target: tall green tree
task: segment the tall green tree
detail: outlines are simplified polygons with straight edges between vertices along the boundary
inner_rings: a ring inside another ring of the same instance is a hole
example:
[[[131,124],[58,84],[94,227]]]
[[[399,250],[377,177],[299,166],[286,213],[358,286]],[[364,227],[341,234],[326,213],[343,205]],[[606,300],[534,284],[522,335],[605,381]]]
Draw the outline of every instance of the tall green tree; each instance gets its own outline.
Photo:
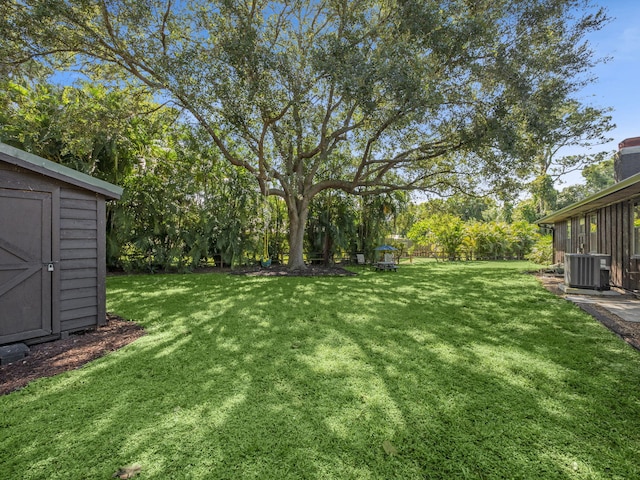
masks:
[[[613,185],[615,182],[614,157],[608,159],[588,166],[583,169],[581,173],[582,176],[585,180],[585,184],[590,194],[594,193]]]
[[[255,183],[244,170],[219,161],[216,155],[217,150],[211,151],[195,135],[191,129],[184,127],[169,131],[161,143],[157,143],[147,154],[144,164],[125,180],[125,193],[121,201],[116,203],[118,214],[115,219],[119,260],[122,267],[132,270],[182,268],[196,267],[203,261],[214,259],[228,266],[240,262],[242,254],[248,250],[261,250],[264,229],[263,220],[260,216],[260,200],[255,188]]]
[[[335,253],[339,251],[350,253],[351,246],[357,242],[357,221],[358,213],[356,203],[353,198],[340,192],[325,191],[316,196],[311,204],[306,237],[309,251],[321,256],[324,264],[329,264],[333,259]]]
[[[90,75],[119,74],[147,86],[159,98],[171,100],[204,128],[227,162],[245,169],[258,181],[263,194],[283,197],[289,216],[290,268],[303,268],[303,239],[311,200],[323,190],[336,189],[356,195],[375,195],[400,189],[421,189],[440,193],[471,189],[474,185],[501,186],[511,173],[530,174],[531,160],[521,155],[489,155],[498,151],[512,151],[523,131],[528,132],[533,118],[543,111],[544,92],[554,91],[563,102],[585,81],[584,74],[595,61],[584,36],[602,26],[607,16],[600,10],[591,8],[588,0],[400,1],[247,1],[95,0],[6,0],[0,4],[0,71],[38,59],[55,68],[77,68]]]
[[[146,91],[130,87],[108,88],[101,85],[82,82],[75,86],[59,86],[44,82],[40,79],[30,81],[25,78],[4,78],[0,83],[0,96],[4,101],[0,113],[0,141],[4,142],[104,180],[124,186],[136,168],[143,168],[145,161],[151,161],[157,157],[154,145],[165,138],[171,124],[176,119],[176,111],[156,104],[151,99]],[[129,241],[117,231],[124,211],[119,203],[109,202],[107,206],[107,260],[110,265],[117,264],[123,242]]]
[[[573,185],[566,187],[558,192],[556,209],[560,209],[586,198],[614,184],[615,183],[614,162],[613,158],[590,165],[583,169],[581,173],[584,180],[582,184]]]
[[[34,82],[6,80],[0,83],[0,91],[8,103],[0,111],[0,141],[114,183],[120,183],[144,158],[154,143],[162,139],[178,114],[175,110],[156,104],[144,89],[129,87],[108,88],[102,85],[83,82],[73,86],[61,86],[43,82]]]
[[[558,97],[558,92],[553,92],[542,105],[543,111],[536,116],[532,125],[527,125],[528,134],[523,135],[525,148],[530,149],[536,165],[535,178],[530,184],[530,190],[536,202],[539,214],[549,213],[556,208],[556,194],[555,185],[562,176],[600,162],[605,158],[608,152],[600,152],[593,154],[582,154],[562,155],[563,149],[579,147],[584,148],[596,147],[612,140],[606,134],[615,127],[609,114],[612,109],[603,109],[582,105],[574,99],[564,100]]]

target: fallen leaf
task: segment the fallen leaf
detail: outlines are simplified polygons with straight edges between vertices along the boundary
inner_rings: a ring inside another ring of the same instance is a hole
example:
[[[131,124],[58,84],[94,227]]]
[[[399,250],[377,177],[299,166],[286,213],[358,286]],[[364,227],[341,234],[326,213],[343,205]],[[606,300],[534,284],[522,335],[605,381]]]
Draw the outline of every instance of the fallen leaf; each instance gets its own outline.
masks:
[[[137,475],[141,470],[141,466],[138,464],[134,464],[119,468],[117,472],[112,475],[113,478],[118,478],[124,480],[130,479]]]
[[[387,440],[384,440],[382,444],[384,451],[389,455],[394,456],[398,454],[398,453],[397,449],[393,446],[391,442]]]

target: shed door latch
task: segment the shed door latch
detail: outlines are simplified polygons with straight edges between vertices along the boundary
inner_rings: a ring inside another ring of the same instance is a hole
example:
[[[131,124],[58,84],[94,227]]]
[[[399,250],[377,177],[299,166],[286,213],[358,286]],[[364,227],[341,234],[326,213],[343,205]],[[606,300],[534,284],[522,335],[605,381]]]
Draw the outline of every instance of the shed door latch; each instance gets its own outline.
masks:
[[[47,271],[49,272],[53,272],[54,270],[54,263],[48,263],[47,267]]]

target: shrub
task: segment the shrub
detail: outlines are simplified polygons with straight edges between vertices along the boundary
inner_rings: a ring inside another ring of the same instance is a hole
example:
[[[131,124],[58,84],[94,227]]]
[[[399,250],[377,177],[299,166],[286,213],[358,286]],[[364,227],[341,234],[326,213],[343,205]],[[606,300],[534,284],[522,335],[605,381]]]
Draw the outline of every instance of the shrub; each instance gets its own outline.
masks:
[[[551,235],[543,235],[536,241],[532,248],[530,253],[525,257],[529,260],[540,265],[549,265],[553,263],[553,240]]]

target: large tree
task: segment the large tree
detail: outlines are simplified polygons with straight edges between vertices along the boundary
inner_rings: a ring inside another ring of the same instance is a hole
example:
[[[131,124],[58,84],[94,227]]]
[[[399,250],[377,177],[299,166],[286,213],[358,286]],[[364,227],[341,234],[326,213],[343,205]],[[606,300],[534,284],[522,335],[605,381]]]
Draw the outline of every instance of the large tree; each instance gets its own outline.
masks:
[[[110,182],[118,183],[131,173],[152,145],[164,137],[179,113],[154,103],[145,90],[138,88],[125,88],[109,89],[99,85],[81,82],[76,86],[59,86],[41,82],[32,83],[27,81],[0,81],[0,90],[4,95],[5,105],[0,108],[0,141],[4,142]]]
[[[616,126],[611,123],[610,110],[581,105],[575,100],[554,99],[551,95],[526,136],[524,144],[528,144],[536,164],[535,179],[530,185],[530,190],[536,201],[538,212],[543,215],[553,210],[556,206],[556,194],[554,186],[560,178],[568,173],[588,167],[604,160],[611,153],[604,151],[592,154],[574,154],[562,155],[568,149],[577,147],[585,149],[602,145],[612,140],[606,134]]]
[[[124,75],[147,86],[159,99],[170,100],[186,112],[185,119],[200,123],[225,159],[253,174],[264,194],[281,196],[286,203],[290,222],[290,267],[303,268],[303,237],[311,199],[326,189],[339,189],[351,194],[372,195],[399,189],[419,189],[439,192],[469,189],[473,184],[489,187],[513,175],[532,172],[532,160],[522,155],[505,160],[497,151],[508,151],[516,145],[527,115],[538,115],[539,91],[555,90],[563,100],[578,90],[594,60],[584,35],[600,28],[607,18],[601,10],[592,10],[588,0],[400,0],[396,1],[346,0],[237,1],[233,0],[4,0],[0,5],[0,73],[38,59],[55,69],[74,68],[88,75]]]
[[[581,173],[584,180],[582,184],[573,185],[566,187],[557,193],[557,198],[556,209],[560,209],[582,200],[614,184],[615,183],[614,160],[615,159],[611,158],[598,163],[590,165],[584,168]]]

